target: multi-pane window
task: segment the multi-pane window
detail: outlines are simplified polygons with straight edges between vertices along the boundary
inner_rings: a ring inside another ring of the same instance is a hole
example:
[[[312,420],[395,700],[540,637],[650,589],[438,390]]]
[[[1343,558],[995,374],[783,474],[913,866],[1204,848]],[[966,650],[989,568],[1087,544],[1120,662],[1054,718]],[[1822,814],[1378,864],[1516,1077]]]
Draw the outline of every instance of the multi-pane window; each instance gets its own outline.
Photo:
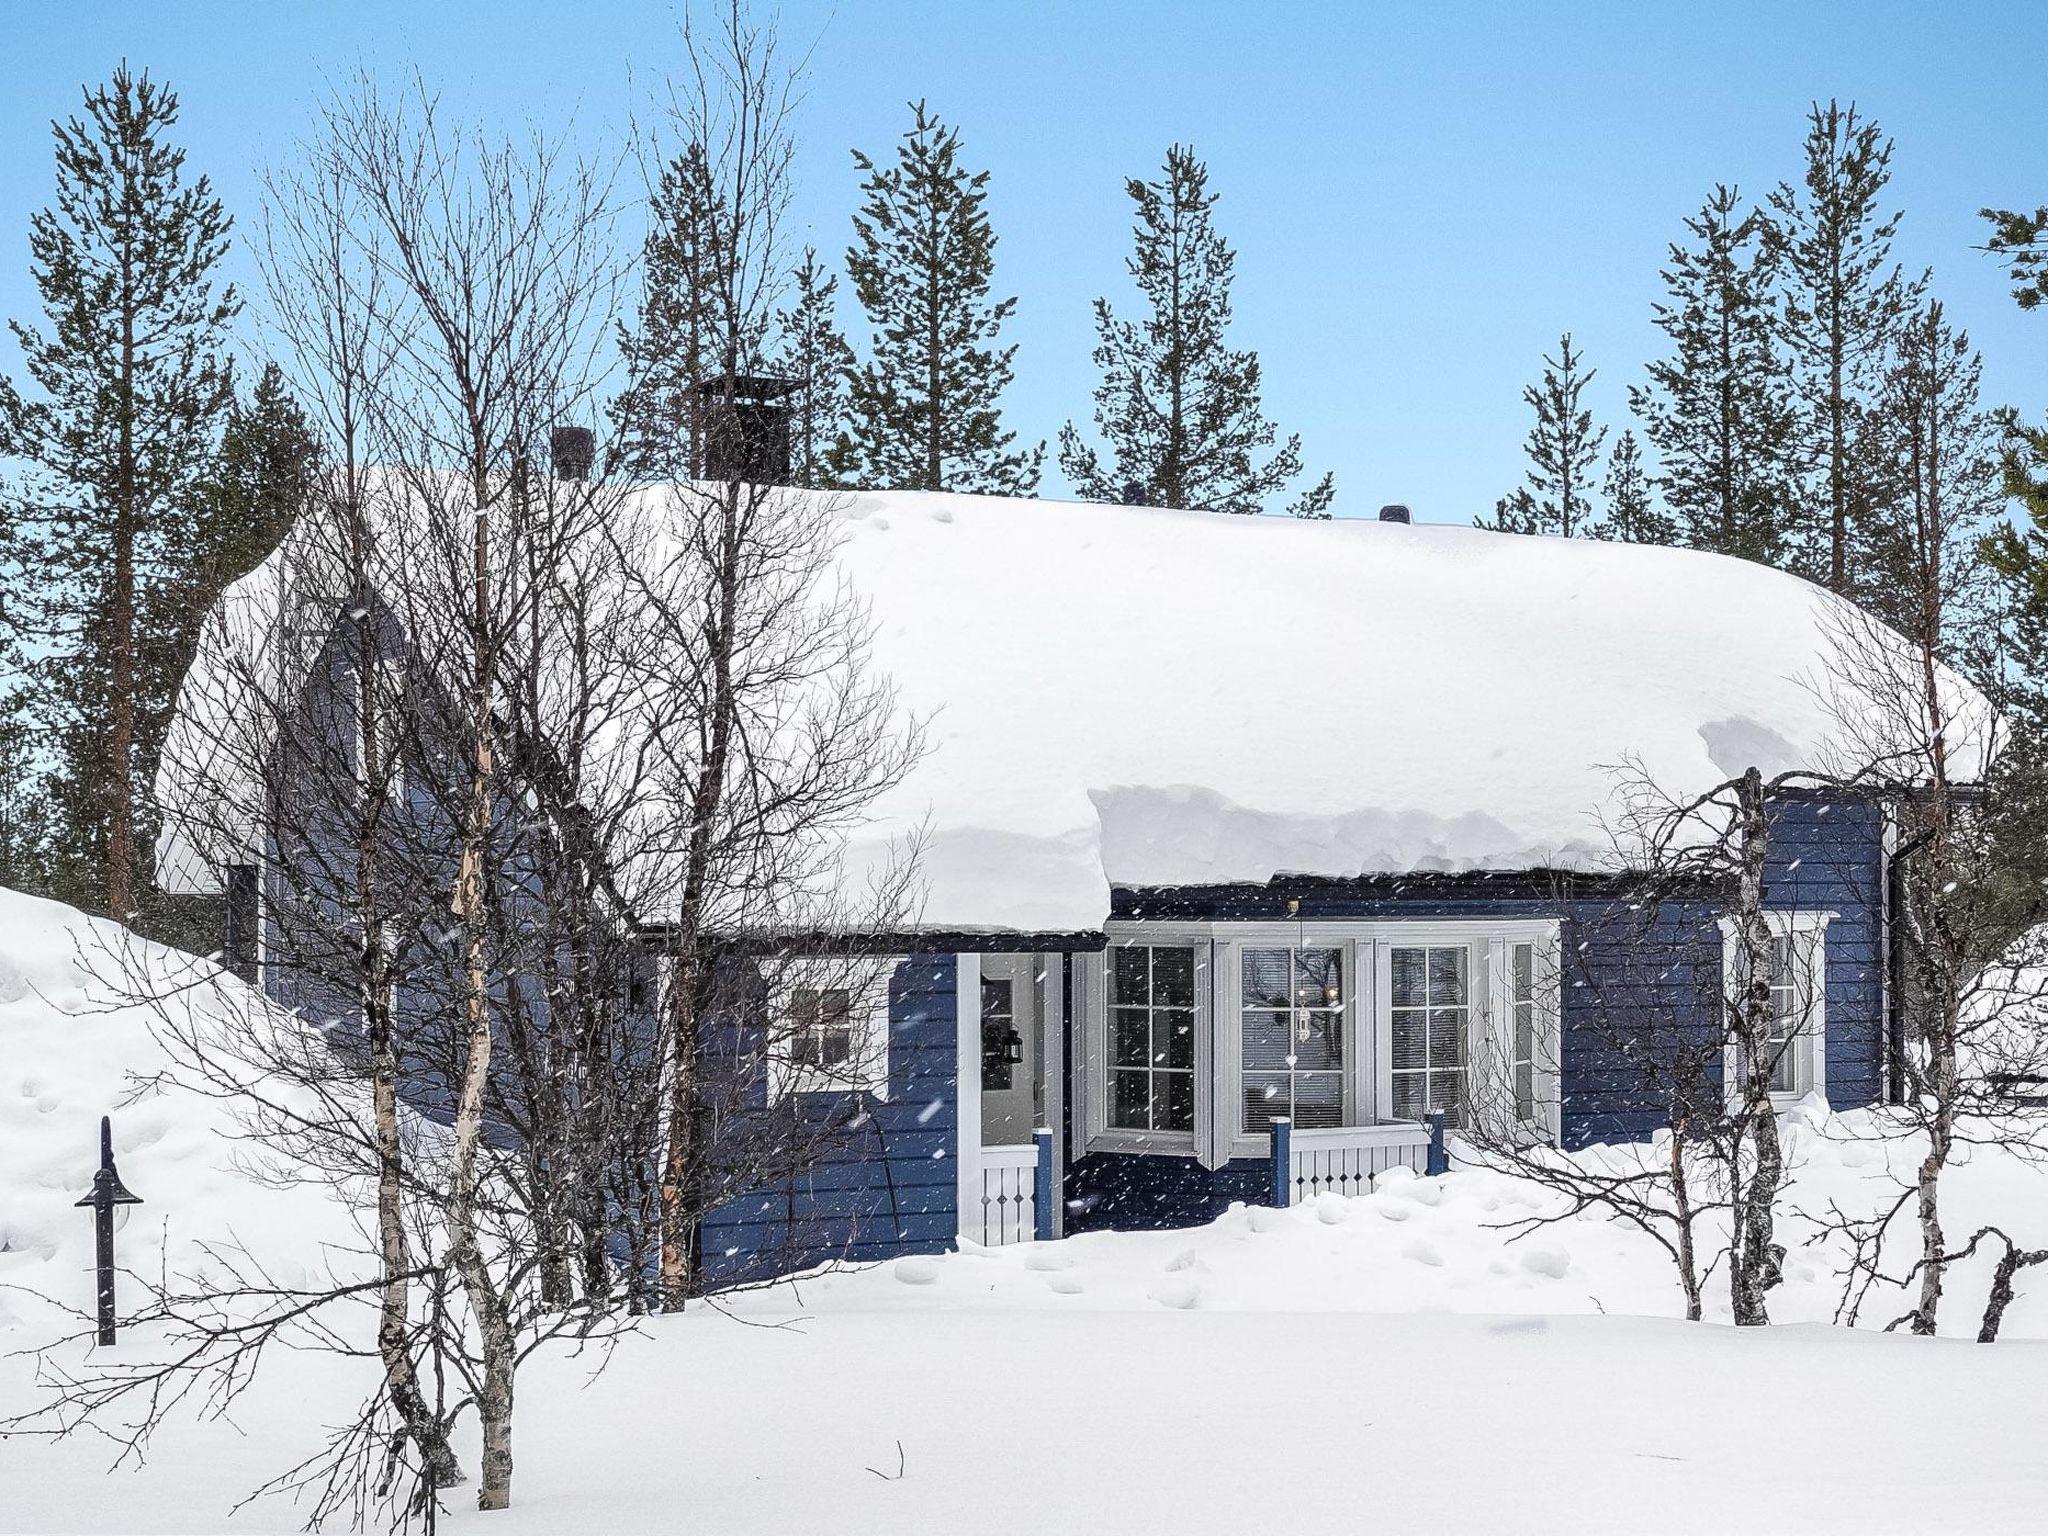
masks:
[[[1791,934],[1773,935],[1771,944],[1769,1049],[1772,1062],[1771,1092],[1785,1094],[1796,1092],[1796,1040],[1802,1031],[1801,1002],[1795,941]]]
[[[797,987],[791,993],[791,1035],[790,1058],[796,1065],[826,1068],[843,1067],[852,1055],[853,1028],[850,990],[843,987]]]
[[[1342,948],[1247,948],[1241,951],[1240,1040],[1243,1132],[1251,1134],[1265,1131],[1273,1118],[1285,1116],[1302,1128],[1334,1127],[1344,1123],[1343,1087],[1346,1063],[1344,952]]]
[[[1119,1130],[1192,1132],[1194,1123],[1195,952],[1190,946],[1119,946],[1111,951],[1110,996],[1110,1084],[1108,1125]]]
[[[1392,1114],[1395,1119],[1418,1119],[1431,1112],[1443,1112],[1451,1124],[1457,1124],[1465,1095],[1466,1053],[1471,1007],[1470,951],[1465,945],[1397,945],[1389,947]]]
[[[1519,941],[1509,946],[1509,996],[1512,1036],[1510,1061],[1516,1120],[1523,1122],[1533,1121],[1537,1114],[1536,1091],[1537,1007],[1535,985],[1535,945]]]

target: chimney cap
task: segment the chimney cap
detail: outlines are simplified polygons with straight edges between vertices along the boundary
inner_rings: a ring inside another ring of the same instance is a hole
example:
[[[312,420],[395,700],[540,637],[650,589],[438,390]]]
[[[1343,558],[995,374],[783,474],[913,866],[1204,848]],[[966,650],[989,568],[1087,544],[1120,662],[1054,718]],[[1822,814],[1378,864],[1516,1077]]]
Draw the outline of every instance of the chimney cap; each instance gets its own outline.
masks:
[[[595,461],[595,436],[593,430],[586,427],[566,426],[553,429],[550,441],[552,468],[555,479],[577,481],[588,479]]]
[[[1411,508],[1406,504],[1386,504],[1379,509],[1378,520],[1385,523],[1408,524],[1412,522]]]

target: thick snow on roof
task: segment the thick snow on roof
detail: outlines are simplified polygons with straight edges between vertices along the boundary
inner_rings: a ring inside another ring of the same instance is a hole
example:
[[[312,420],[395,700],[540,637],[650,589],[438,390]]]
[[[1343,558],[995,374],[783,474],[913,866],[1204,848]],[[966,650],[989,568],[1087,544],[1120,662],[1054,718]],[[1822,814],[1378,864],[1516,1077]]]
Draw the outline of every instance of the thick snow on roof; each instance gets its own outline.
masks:
[[[873,609],[876,668],[892,676],[907,710],[928,720],[931,750],[849,846],[845,877],[854,889],[904,836],[923,833],[924,924],[932,929],[1070,931],[1100,926],[1111,886],[1264,881],[1274,876],[1597,867],[1609,859],[1620,763],[1634,762],[1668,793],[1698,791],[1752,765],[1769,772],[1827,765],[1838,726],[1822,696],[1840,623],[1837,600],[1801,580],[1754,564],[1692,551],[1347,520],[1321,522],[928,493],[836,494],[840,570]],[[167,762],[220,740],[236,713],[219,688],[189,681]],[[279,579],[268,565],[229,591],[208,633],[231,650]],[[177,852],[174,816],[166,867],[195,862]]]
[[[929,819],[927,922],[942,927],[1086,928],[1102,921],[1109,886],[1258,881],[1286,872],[1326,875],[1598,865],[1611,847],[1600,820],[1616,795],[1615,765],[1634,758],[1667,790],[1703,788],[1754,763],[1767,773],[1820,762],[1833,724],[1813,688],[1828,664],[1830,597],[1803,581],[1753,564],[1690,551],[1347,520],[1308,522],[1096,505],[902,493],[851,497],[843,564],[875,608],[878,656],[912,708],[933,711],[934,751],[882,808],[882,830]]]

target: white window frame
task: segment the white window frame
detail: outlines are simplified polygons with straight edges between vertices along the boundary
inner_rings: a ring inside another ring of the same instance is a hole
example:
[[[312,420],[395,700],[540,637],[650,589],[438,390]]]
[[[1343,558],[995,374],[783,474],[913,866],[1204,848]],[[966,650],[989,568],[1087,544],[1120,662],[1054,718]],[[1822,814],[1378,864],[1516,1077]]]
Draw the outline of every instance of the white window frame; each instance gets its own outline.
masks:
[[[1214,1107],[1210,1017],[1212,996],[1213,948],[1205,928],[1146,924],[1127,931],[1119,925],[1103,951],[1081,954],[1079,998],[1084,1009],[1082,1091],[1077,1105],[1085,1150],[1194,1156],[1211,1166],[1207,1150]],[[1110,1059],[1109,950],[1128,947],[1191,948],[1195,955],[1194,1129],[1190,1132],[1144,1131],[1110,1127],[1108,1123]]]
[[[1560,1135],[1561,983],[1561,918],[1398,918],[1195,922],[1116,921],[1106,926],[1107,948],[1142,945],[1194,947],[1196,954],[1195,1125],[1193,1135],[1112,1130],[1107,1124],[1109,1057],[1108,963],[1105,951],[1078,956],[1076,1110],[1082,1153],[1109,1152],[1192,1156],[1211,1169],[1234,1159],[1265,1157],[1270,1145],[1266,1133],[1242,1133],[1241,951],[1245,948],[1339,948],[1344,951],[1346,1040],[1344,1115],[1346,1125],[1381,1123],[1391,1118],[1391,1022],[1387,1005],[1390,981],[1383,951],[1391,945],[1464,945],[1470,949],[1472,1039],[1467,1041],[1469,1071],[1496,1055],[1490,1046],[1497,1020],[1512,1021],[1505,947],[1514,942],[1534,942],[1539,955],[1537,1088],[1538,1120],[1531,1133],[1556,1141]],[[1493,1088],[1490,1072],[1472,1078],[1484,1091]]]
[[[1795,987],[1803,983],[1812,1001],[1801,1032],[1794,1040],[1789,1053],[1793,1063],[1793,1088],[1788,1091],[1773,1091],[1769,1097],[1776,1109],[1788,1109],[1816,1092],[1823,1104],[1827,1103],[1827,969],[1826,938],[1829,924],[1838,915],[1832,910],[1770,910],[1763,913],[1774,939],[1789,938],[1796,969]],[[1722,935],[1722,991],[1724,1000],[1734,997],[1742,948],[1736,918],[1724,917],[1718,920]],[[1740,1065],[1732,1040],[1723,1051],[1724,1101],[1732,1107],[1740,1101]]]
[[[772,1040],[766,1054],[766,1080],[769,1102],[777,1102],[792,1094],[842,1094],[861,1092],[886,1101],[889,1092],[890,1052],[889,990],[892,977],[903,956],[839,955],[777,959],[768,974],[770,1019],[788,1019],[790,994],[802,989],[845,990],[858,994],[849,998],[849,1021],[852,1037],[848,1062],[831,1068],[792,1060],[785,1041]]]

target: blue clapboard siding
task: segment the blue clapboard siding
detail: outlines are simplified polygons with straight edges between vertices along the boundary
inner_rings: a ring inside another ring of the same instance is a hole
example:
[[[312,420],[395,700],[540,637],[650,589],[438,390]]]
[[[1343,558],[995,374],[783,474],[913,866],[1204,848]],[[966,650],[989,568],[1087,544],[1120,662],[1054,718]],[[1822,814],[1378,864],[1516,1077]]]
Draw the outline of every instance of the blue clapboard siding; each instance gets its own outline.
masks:
[[[732,1200],[708,1217],[701,1229],[700,1249],[705,1280],[717,1286],[759,1280],[833,1260],[876,1260],[907,1253],[934,1253],[952,1246],[957,1236],[957,1104],[956,963],[952,955],[921,955],[896,964],[889,985],[889,1092],[886,1101],[867,1095],[856,1109],[845,1095],[816,1095],[815,1113],[852,1113],[855,1120],[803,1177]]]
[[[1261,888],[1118,890],[1112,903],[1115,917],[1238,921],[1556,917],[1563,947],[1561,1130],[1566,1147],[1648,1137],[1664,1124],[1664,1101],[1646,1080],[1643,1053],[1682,1048],[1712,1050],[1719,1037],[1722,949],[1715,909],[1705,902],[1667,902],[1649,917],[1561,885],[1547,895],[1541,877],[1475,877],[1448,894],[1440,881],[1284,882]],[[1836,1109],[1869,1104],[1881,1095],[1884,1076],[1881,812],[1862,803],[1812,795],[1775,805],[1766,899],[1774,910],[1830,912],[1826,948],[1828,1098]],[[1233,1200],[1263,1201],[1269,1175],[1262,1161],[1237,1161],[1213,1172],[1183,1157],[1101,1153],[1076,1157],[1067,1168],[1068,1229],[1171,1227],[1214,1220]]]

